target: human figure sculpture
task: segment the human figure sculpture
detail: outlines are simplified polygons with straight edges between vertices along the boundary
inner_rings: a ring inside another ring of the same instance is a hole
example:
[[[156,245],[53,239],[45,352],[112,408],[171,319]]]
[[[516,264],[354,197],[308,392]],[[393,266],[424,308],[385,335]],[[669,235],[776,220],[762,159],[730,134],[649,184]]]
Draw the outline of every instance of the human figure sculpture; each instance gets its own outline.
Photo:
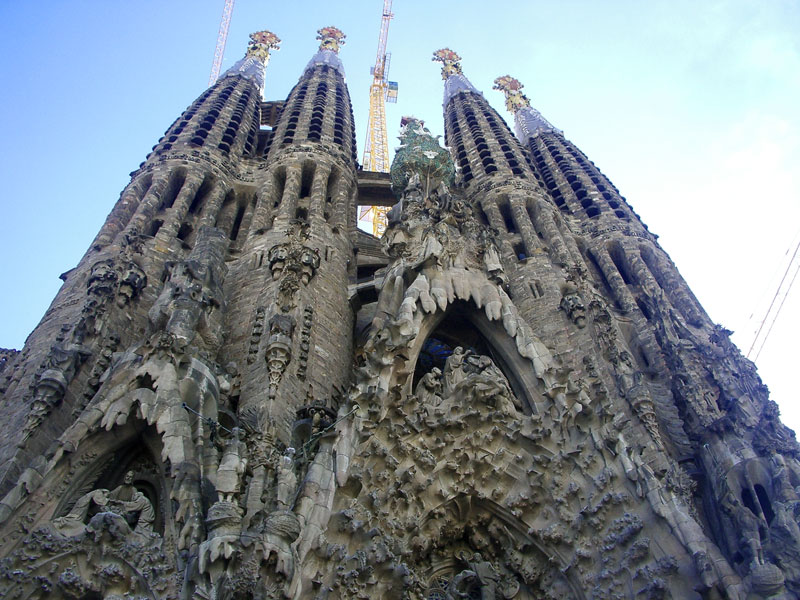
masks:
[[[319,252],[315,249],[305,246],[303,246],[300,253],[301,279],[306,285],[314,275],[320,263],[320,259]]]
[[[233,502],[240,491],[241,481],[248,461],[244,455],[244,444],[241,438],[241,431],[238,427],[233,429],[231,435],[226,442],[217,472],[216,488],[223,502]]]
[[[465,552],[460,559],[467,564],[468,568],[455,575],[448,586],[446,593],[449,599],[456,600],[463,598],[474,598],[473,592],[477,584],[481,600],[496,600],[499,583],[499,576],[493,565],[489,561],[485,561],[480,553],[475,552],[471,557],[467,557]]]
[[[79,325],[74,328],[69,340],[57,342],[51,349],[47,359],[48,363],[47,367],[40,376],[35,388],[32,406],[24,430],[24,437],[23,441],[28,439],[35,429],[43,422],[45,418],[62,400],[69,384],[75,376],[82,363],[91,355],[91,351],[83,344],[86,332],[84,327]]]
[[[133,485],[135,475],[133,471],[127,471],[123,479],[123,483],[117,487],[108,494],[109,499],[121,502],[132,501],[136,489]]]
[[[297,483],[297,479],[294,470],[294,462],[295,448],[288,447],[279,462],[277,472],[277,504],[278,510],[289,510],[291,506],[296,489]]]
[[[587,391],[585,382],[573,372],[570,372],[567,379],[566,392],[571,395],[576,395],[575,402],[570,411],[576,416],[580,413],[586,415],[590,413],[592,400]]]
[[[147,283],[147,278],[145,272],[136,263],[130,262],[126,265],[120,280],[119,291],[116,302],[119,307],[125,307],[135,298],[136,298]]]
[[[493,241],[487,241],[483,257],[484,267],[488,274],[489,280],[506,289],[508,285],[508,279],[504,271],[498,250]]]
[[[444,392],[447,394],[453,393],[460,382],[465,378],[466,374],[464,370],[464,363],[465,355],[464,350],[461,346],[457,346],[449,357],[445,360],[444,379]]]
[[[570,320],[579,328],[585,327],[586,321],[586,311],[584,303],[579,294],[576,286],[570,282],[565,289],[560,304],[560,308],[564,310]]]
[[[141,537],[148,538],[154,534],[153,525],[155,518],[155,512],[151,502],[144,493],[134,487],[133,483],[135,475],[133,471],[127,471],[124,477],[123,483],[112,490],[101,488],[93,490],[78,499],[69,513],[52,521],[54,528],[64,535],[74,536],[83,532],[92,514],[100,512],[112,513],[123,518],[130,527],[132,518],[136,519],[131,528],[132,532]]]
[[[434,367],[431,371],[425,374],[418,383],[415,389],[415,394],[420,404],[426,406],[434,408],[440,404],[442,400],[441,396],[442,388],[442,373],[440,369]]]
[[[494,567],[490,562],[483,559],[480,553],[475,553],[472,557],[468,564],[470,568],[476,575],[480,586],[481,596],[481,600],[496,600],[499,578],[497,572]]]
[[[421,202],[423,196],[419,173],[414,173],[409,179],[408,183],[403,193],[403,199],[406,203],[415,202]]]
[[[621,395],[626,398],[630,396],[632,389],[641,383],[641,373],[638,373],[634,367],[630,353],[626,350],[622,350],[611,360],[616,369],[616,377],[618,389]]]
[[[757,517],[738,499],[727,485],[723,484],[725,488],[720,499],[720,506],[723,512],[727,515],[738,532],[741,547],[747,551],[751,566],[763,564],[762,528],[764,523]]]
[[[115,262],[111,259],[104,259],[92,264],[91,271],[87,283],[87,294],[97,296],[109,296],[113,294],[116,283],[118,279],[118,275],[115,269]]]
[[[468,362],[475,371],[467,376],[466,381],[471,382],[470,388],[475,398],[503,412],[514,414],[517,410],[522,411],[522,406],[513,393],[505,376],[488,356],[480,355],[469,355]]]

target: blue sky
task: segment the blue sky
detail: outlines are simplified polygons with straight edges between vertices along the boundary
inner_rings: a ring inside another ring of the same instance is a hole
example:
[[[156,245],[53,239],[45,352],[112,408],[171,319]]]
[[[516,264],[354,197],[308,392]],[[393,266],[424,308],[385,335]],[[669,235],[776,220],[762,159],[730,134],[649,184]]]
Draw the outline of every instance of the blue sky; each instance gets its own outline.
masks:
[[[509,73],[522,81],[534,105],[610,177],[663,244],[713,319],[736,332],[735,341],[746,351],[788,258],[785,253],[800,236],[800,73],[800,7],[789,0],[515,1],[477,1],[395,0],[388,47],[392,54],[390,78],[399,82],[399,104],[389,106],[390,145],[404,113],[423,118],[434,133],[441,133],[441,79],[430,53],[447,45],[462,55],[464,72],[508,121],[500,93],[491,90],[493,78]],[[0,2],[0,40],[6,74],[0,109],[0,140],[2,279],[5,291],[0,300],[0,347],[20,347],[60,287],[58,275],[76,265],[135,169],[168,126],[207,85],[223,0]],[[267,73],[266,99],[284,99],[316,47],[315,30],[333,24],[348,34],[342,53],[357,121],[359,153],[365,136],[370,66],[374,63],[382,1],[299,2],[301,17],[285,2],[238,0],[234,11],[224,67],[243,55],[248,33],[266,27],[283,38],[282,50],[274,54]],[[790,426],[800,427],[793,374],[800,323],[800,291],[794,289],[757,364]]]

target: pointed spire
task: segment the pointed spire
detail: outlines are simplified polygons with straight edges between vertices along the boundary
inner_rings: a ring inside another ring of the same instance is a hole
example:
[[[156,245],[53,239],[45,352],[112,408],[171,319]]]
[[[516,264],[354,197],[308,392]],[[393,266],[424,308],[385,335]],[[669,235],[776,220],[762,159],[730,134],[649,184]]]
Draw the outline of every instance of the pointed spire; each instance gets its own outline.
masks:
[[[245,57],[238,61],[222,75],[221,79],[231,75],[238,75],[253,80],[259,89],[263,91],[266,67],[270,57],[270,50],[278,50],[281,41],[275,33],[265,30],[250,34],[250,40]]]
[[[523,84],[513,77],[507,75],[495,78],[493,89],[502,91],[505,96],[507,110],[514,115],[516,135],[521,142],[525,143],[531,138],[543,132],[551,132],[564,133],[556,128],[545,119],[538,110],[531,107],[529,99],[521,91]]]
[[[445,82],[444,89],[444,98],[443,105],[446,107],[451,98],[461,91],[469,91],[477,94],[481,94],[469,81],[463,74],[460,63],[461,57],[455,52],[448,48],[443,48],[433,53],[433,62],[442,62],[442,78]]]
[[[312,58],[306,67],[306,71],[319,64],[327,65],[337,70],[344,76],[344,70],[343,65],[338,56],[339,48],[345,44],[346,35],[336,27],[328,26],[318,30],[316,39],[320,41],[319,51]]]

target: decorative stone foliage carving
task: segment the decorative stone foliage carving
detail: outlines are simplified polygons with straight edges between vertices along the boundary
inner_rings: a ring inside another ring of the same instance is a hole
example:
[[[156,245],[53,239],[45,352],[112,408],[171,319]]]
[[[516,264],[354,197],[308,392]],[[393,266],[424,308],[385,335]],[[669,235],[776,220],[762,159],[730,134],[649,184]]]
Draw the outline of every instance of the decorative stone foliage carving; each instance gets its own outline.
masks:
[[[586,323],[586,309],[578,291],[576,286],[569,281],[564,287],[560,304],[560,308],[565,311],[568,318],[579,328],[585,327]]]

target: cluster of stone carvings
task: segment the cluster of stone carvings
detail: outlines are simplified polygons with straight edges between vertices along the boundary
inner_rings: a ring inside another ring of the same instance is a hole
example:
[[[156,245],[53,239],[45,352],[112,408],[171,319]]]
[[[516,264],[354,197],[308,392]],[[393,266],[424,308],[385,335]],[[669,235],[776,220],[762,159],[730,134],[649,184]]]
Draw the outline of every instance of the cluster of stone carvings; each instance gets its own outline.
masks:
[[[63,325],[37,375],[31,391],[32,407],[25,425],[21,445],[32,435],[54,408],[62,402],[70,383],[82,365],[92,353],[86,343],[88,337],[104,340],[104,347],[96,361],[90,385],[95,391],[109,358],[119,340],[116,334],[106,331],[106,315],[109,304],[113,302],[119,308],[124,308],[137,298],[147,282],[146,275],[133,257],[141,252],[139,235],[134,232],[124,240],[122,252],[114,259],[110,258],[97,261],[92,267],[87,283],[87,296],[83,303],[80,320],[73,326]]]
[[[187,259],[168,264],[168,275],[149,312],[148,334],[114,355],[93,393],[51,451],[26,470],[0,505],[0,521],[10,546],[0,564],[0,592],[4,597],[363,598],[679,598],[796,598],[800,590],[800,466],[796,447],[770,412],[758,409],[762,391],[721,330],[705,340],[685,329],[678,314],[662,314],[658,334],[676,373],[704,368],[738,403],[725,413],[696,389],[705,416],[695,426],[705,434],[704,467],[713,476],[709,514],[716,514],[723,529],[714,542],[693,504],[691,478],[670,451],[683,440],[669,432],[672,415],[659,406],[627,346],[616,315],[577,266],[563,282],[560,306],[570,333],[590,331],[600,350],[557,357],[539,340],[511,298],[493,230],[477,221],[470,206],[450,184],[451,173],[421,122],[409,120],[394,179],[400,197],[383,240],[390,261],[365,343],[359,351],[347,402],[310,402],[294,415],[291,439],[279,439],[269,408],[290,360],[297,292],[314,277],[321,258],[298,227],[268,255],[276,290],[274,306],[260,315],[258,337],[267,321],[269,381],[263,404],[236,410],[237,369],[215,363],[223,338],[226,236],[216,228],[202,228]],[[494,358],[460,346],[451,347],[443,366],[415,375],[416,356],[449,307],[469,314],[484,331],[506,341]],[[65,331],[37,382],[34,406],[52,406],[88,357],[82,332],[102,330],[102,302],[93,303],[81,328]],[[89,296],[132,302],[146,285],[131,263],[98,262],[89,281]],[[148,429],[136,439],[151,451],[115,485],[100,485],[114,469],[114,454],[144,423]],[[722,554],[718,541],[726,536],[734,556]],[[33,428],[47,417],[44,409],[34,412]],[[752,438],[759,454],[738,440]]]

